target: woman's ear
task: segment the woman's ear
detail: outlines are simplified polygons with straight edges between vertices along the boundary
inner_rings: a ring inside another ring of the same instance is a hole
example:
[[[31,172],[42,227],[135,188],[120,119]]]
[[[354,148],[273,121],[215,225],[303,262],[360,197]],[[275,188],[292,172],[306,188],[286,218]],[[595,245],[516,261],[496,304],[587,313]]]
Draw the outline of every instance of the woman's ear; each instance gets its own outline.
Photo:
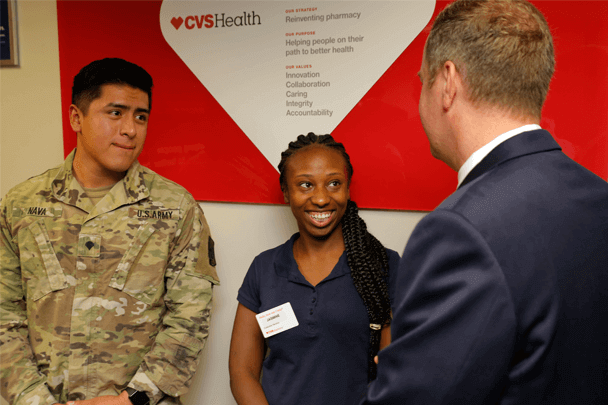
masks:
[[[287,189],[283,189],[284,202],[287,204],[291,203],[290,202],[289,197],[289,193]]]

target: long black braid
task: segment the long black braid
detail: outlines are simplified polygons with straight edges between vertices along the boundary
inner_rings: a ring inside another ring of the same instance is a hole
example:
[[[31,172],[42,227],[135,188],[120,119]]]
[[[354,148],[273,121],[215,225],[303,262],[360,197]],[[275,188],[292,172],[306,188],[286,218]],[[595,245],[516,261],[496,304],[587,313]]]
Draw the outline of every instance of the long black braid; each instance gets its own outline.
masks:
[[[375,379],[377,370],[374,358],[379,350],[381,327],[390,322],[390,302],[387,283],[388,273],[388,256],[384,247],[373,235],[368,232],[365,222],[358,214],[358,207],[354,201],[349,200],[342,221],[342,230],[347,258],[354,284],[366,307],[370,324],[370,342],[368,352],[368,381]],[[290,142],[287,150],[282,153],[279,165],[281,190],[286,191],[285,167],[288,159],[300,150],[308,146],[317,145],[328,147],[340,151],[344,158],[347,166],[347,179],[349,186],[353,172],[353,168],[350,159],[342,143],[336,142],[331,135],[317,135],[312,132],[305,135],[299,135],[296,141]]]

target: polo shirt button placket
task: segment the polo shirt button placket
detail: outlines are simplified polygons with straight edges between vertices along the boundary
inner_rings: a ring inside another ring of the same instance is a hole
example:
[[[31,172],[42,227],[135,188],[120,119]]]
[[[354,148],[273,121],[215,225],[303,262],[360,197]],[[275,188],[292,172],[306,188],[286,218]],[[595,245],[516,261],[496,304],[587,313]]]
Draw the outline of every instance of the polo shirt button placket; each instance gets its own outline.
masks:
[[[312,293],[311,303],[309,312],[310,318],[309,317],[308,331],[312,333],[314,333],[315,329],[315,323],[316,323],[313,317],[315,308],[316,307],[317,297],[317,292],[316,288],[313,288]]]

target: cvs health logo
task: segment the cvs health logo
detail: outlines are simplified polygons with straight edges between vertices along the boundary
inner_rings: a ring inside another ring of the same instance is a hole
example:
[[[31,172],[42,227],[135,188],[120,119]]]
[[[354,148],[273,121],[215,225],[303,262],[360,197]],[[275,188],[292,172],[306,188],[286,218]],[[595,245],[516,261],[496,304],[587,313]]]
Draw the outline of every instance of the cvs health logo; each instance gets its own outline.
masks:
[[[255,10],[250,13],[243,12],[243,15],[231,16],[225,16],[225,13],[217,14],[196,15],[183,18],[181,16],[172,18],[171,23],[177,31],[183,25],[186,29],[191,30],[195,28],[200,29],[204,27],[209,28],[215,27],[215,28],[248,26],[253,25],[261,25],[261,17],[255,14]]]
[[[184,19],[181,17],[173,17],[171,20],[172,25],[174,26],[176,30],[180,28],[182,24],[185,21],[184,27],[187,29],[192,29],[196,27],[200,29],[204,26],[207,28],[210,28],[214,26],[213,14],[206,14],[208,15],[194,16],[188,16]]]

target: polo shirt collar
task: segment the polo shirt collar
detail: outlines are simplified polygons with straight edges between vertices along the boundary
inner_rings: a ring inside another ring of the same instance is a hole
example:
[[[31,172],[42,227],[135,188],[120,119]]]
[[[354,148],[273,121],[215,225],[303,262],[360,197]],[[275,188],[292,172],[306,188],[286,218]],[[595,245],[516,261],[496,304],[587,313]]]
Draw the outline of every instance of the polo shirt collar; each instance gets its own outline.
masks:
[[[276,273],[278,276],[286,278],[290,281],[296,283],[310,285],[310,284],[305,278],[299,270],[297,263],[293,254],[293,245],[296,239],[298,239],[300,235],[299,233],[295,233],[285,244],[283,244],[277,255],[277,259],[274,264]],[[338,262],[329,275],[323,280],[319,284],[323,283],[328,281],[351,273],[347,262],[346,249],[342,254]]]

